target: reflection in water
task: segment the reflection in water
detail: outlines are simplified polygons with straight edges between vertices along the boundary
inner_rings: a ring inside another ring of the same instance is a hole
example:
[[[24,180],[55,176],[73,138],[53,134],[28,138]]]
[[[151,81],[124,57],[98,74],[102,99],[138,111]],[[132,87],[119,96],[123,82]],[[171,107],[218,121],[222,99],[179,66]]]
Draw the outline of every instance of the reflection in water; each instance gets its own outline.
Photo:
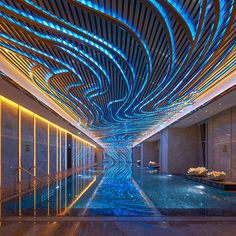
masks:
[[[85,187],[87,188],[84,188],[80,194],[71,202],[69,206],[64,209],[64,211],[60,212],[61,217],[62,216],[67,214],[75,204],[77,201],[78,203],[78,200],[82,197],[84,193],[86,193],[87,190],[94,184],[96,180],[96,175],[94,178],[93,176],[93,180]]]
[[[158,173],[154,173],[147,169],[139,168],[134,165],[127,163],[115,163],[111,161],[101,166],[95,167],[87,170],[83,170],[79,173],[75,173],[69,177],[52,182],[48,180],[48,183],[40,189],[35,185],[34,190],[26,194],[21,194],[13,199],[1,204],[3,220],[7,216],[63,216],[67,215],[76,216],[149,216],[172,215],[215,215],[236,215],[236,194],[201,185],[185,179],[181,176],[169,175],[162,175]]]
[[[199,185],[199,183],[185,179],[183,176],[171,175],[164,175],[156,173],[155,174],[151,173],[149,169],[141,169],[133,166],[133,177],[141,187],[146,194],[163,215],[189,215],[193,216],[197,215],[222,216],[236,215],[236,194],[234,193],[211,187],[207,186]]]
[[[132,174],[132,165],[129,163],[115,163],[109,162],[105,164],[105,170],[104,175],[101,181],[92,195],[85,207],[84,215],[99,215],[130,216],[148,216],[159,215],[156,209],[150,201],[140,189],[131,176]]]
[[[81,170],[80,174],[76,173],[66,178],[57,180],[53,182],[49,181],[46,185],[40,188],[34,185],[34,189],[30,192],[26,194],[19,194],[18,197],[1,204],[2,206],[3,216],[16,215],[20,216],[31,215],[38,216],[36,215],[51,216],[61,216],[67,214],[73,206],[87,191],[96,181],[98,176],[101,172],[96,172],[94,173],[87,170]]]
[[[14,215],[23,216],[29,215],[40,216],[62,216],[69,215],[86,216],[90,215],[109,216],[148,216],[161,215],[154,206],[131,176],[132,172],[131,164],[124,163],[120,164],[110,162],[101,167],[92,168],[88,170],[84,170],[80,173],[76,173],[66,178],[57,180],[52,183],[48,180],[48,184],[41,189],[35,187],[34,190],[27,194],[21,194],[16,198],[9,201],[3,204],[3,210],[4,216]]]

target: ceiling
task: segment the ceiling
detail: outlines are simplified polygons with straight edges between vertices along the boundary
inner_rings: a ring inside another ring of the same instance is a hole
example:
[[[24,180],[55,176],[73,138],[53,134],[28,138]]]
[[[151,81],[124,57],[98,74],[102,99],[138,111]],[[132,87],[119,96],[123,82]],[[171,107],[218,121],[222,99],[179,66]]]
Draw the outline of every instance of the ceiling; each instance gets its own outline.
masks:
[[[188,127],[192,125],[199,125],[208,121],[209,118],[214,118],[218,113],[222,114],[222,112],[229,112],[230,107],[231,108],[235,109],[236,103],[236,87],[234,86],[229,90],[212,100],[207,104],[197,109],[175,122],[170,125],[169,128],[184,128]],[[158,132],[146,139],[145,142],[152,142],[160,140],[160,138],[161,132]],[[140,147],[140,144],[136,146]]]
[[[205,106],[202,107],[195,112],[189,115],[183,119],[172,125],[171,127],[177,128],[181,128],[188,127],[195,124],[203,122],[208,119],[208,118],[213,117],[219,113],[220,113],[229,109],[236,106],[236,87],[231,91],[230,91],[226,94],[215,99]]]
[[[128,146],[144,138],[147,130],[151,129],[154,125],[162,124],[186,107],[191,105],[200,97],[208,92],[236,68],[235,52],[236,26],[235,14],[236,10],[236,2],[232,0],[94,0],[0,0],[0,54],[24,74],[28,81],[36,86],[66,112],[102,144],[110,146],[117,145],[124,145]]]

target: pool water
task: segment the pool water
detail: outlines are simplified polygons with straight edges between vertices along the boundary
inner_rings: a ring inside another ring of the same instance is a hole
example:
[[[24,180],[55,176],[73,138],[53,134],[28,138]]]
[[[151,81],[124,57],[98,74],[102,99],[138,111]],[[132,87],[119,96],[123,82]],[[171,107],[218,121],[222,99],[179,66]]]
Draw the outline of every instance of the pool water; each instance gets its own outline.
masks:
[[[198,215],[215,216],[236,216],[236,192],[231,192],[200,184],[196,182],[186,179],[182,176],[174,175],[162,175],[157,173],[153,173],[153,170],[146,168],[142,170],[135,166],[133,166],[133,176],[136,180],[139,185],[147,195],[160,212],[164,215],[190,215],[194,216]]]
[[[225,191],[211,187],[202,185],[186,179],[182,176],[172,175],[162,175],[155,171],[145,168],[142,169],[129,163],[115,163],[109,162],[101,166],[94,167],[74,174],[66,178],[44,186],[42,189],[38,189],[1,204],[2,216],[47,216],[133,216],[137,217],[168,216],[197,216],[201,215],[212,216],[236,216],[236,193]]]

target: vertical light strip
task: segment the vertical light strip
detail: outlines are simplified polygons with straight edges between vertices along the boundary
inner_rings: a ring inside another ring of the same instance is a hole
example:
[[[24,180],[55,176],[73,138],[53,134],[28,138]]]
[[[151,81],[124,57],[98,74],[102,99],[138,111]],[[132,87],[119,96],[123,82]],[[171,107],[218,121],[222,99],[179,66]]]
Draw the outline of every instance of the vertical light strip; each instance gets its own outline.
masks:
[[[48,166],[48,171],[47,172],[49,177],[50,173],[50,125],[48,122],[48,127],[47,131],[48,135],[47,134],[48,138],[47,136],[48,140],[46,141],[48,141],[47,146],[48,144],[47,152]]]
[[[83,143],[81,143],[81,158],[80,156],[81,160],[81,167],[83,167]]]
[[[233,116],[232,118],[233,114],[233,110],[231,107],[230,112],[230,152],[229,165],[230,169],[229,167],[229,177],[232,178],[232,161],[233,145]]]
[[[60,152],[59,157],[59,171],[61,176],[62,168],[62,142],[61,129],[60,130],[59,135],[60,133],[59,146],[59,152],[60,150],[59,154]]]
[[[56,180],[56,214],[58,214],[58,177]]]
[[[67,175],[65,178],[65,208],[67,208]]]
[[[76,176],[75,174],[76,178],[75,189],[76,196],[78,192],[78,190],[77,185],[78,187],[78,183],[77,179],[78,181],[77,176],[78,176],[77,171],[78,165],[77,165],[78,151],[78,147],[77,149],[78,145],[78,141],[79,140],[75,139],[75,154],[76,152],[75,158],[76,172],[75,170]]]
[[[2,218],[2,100],[0,95],[0,224],[1,226]]]
[[[71,147],[72,153],[72,171],[74,175],[74,138],[72,135],[72,149]],[[74,178],[72,178],[72,195],[74,198]]]
[[[50,172],[50,124],[48,123],[47,135],[48,137],[48,148],[47,152],[48,150],[47,156],[48,154],[48,168],[47,172],[48,176],[47,181],[48,179],[48,195],[47,199],[48,203],[47,215],[50,216],[50,182],[49,178]]]
[[[19,167],[18,172],[18,186],[19,202],[19,216],[21,216],[22,215],[21,202],[22,199],[20,198],[22,197],[21,194],[21,109],[19,105],[18,106],[18,169]]]
[[[76,168],[77,170],[79,166],[78,163],[78,140],[76,137]]]
[[[64,143],[65,147],[64,145],[65,151],[65,161],[64,159],[65,163],[65,167],[64,170],[67,171],[67,132],[65,132],[65,141]],[[65,210],[67,206],[67,172],[65,175],[65,189],[64,187],[65,191]]]
[[[80,150],[81,152],[80,148],[81,146],[80,145],[80,141],[78,141],[78,166],[80,169]]]
[[[62,187],[62,180],[60,177],[59,184],[60,187],[58,188],[60,189],[59,202],[59,213],[61,213],[62,207],[62,189],[61,191]]]
[[[56,214],[58,214],[58,126],[56,129]]]
[[[33,130],[34,128],[33,135],[34,136],[33,139],[34,139],[33,142],[34,146],[33,148],[34,150],[33,159],[34,173],[33,173],[35,177],[36,175],[36,117],[34,113],[33,115]]]
[[[56,171],[58,177],[58,128],[56,128]]]
[[[65,132],[65,161],[64,159],[65,163],[65,172],[67,169],[67,132]]]
[[[33,168],[34,166],[33,171],[33,173],[34,177],[36,177],[36,124],[37,126],[36,121],[36,116],[37,115],[33,114]],[[36,216],[36,199],[37,201],[36,196],[36,182],[35,178],[34,178],[33,182],[34,188],[34,216]]]
[[[62,141],[61,132],[61,128],[59,131],[59,170],[60,176],[59,187],[60,185],[59,190],[60,190],[59,193],[60,193],[59,196],[59,213],[61,213],[62,201],[61,196],[62,194],[61,189],[62,183],[61,185],[61,181],[62,167],[61,169],[62,163]]]
[[[48,196],[47,201],[48,203],[47,216],[50,216],[50,186],[49,177],[48,180],[48,185],[47,183],[48,187]]]

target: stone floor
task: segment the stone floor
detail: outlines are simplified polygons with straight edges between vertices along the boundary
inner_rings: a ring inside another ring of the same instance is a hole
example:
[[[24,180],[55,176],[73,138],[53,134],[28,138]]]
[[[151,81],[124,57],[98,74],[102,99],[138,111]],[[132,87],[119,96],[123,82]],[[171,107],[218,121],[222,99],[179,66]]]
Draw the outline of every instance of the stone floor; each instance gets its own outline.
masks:
[[[89,221],[77,222],[73,221],[51,222],[40,222],[36,223],[28,222],[24,222],[20,223],[16,222],[12,222],[2,223],[0,230],[0,235],[3,236],[52,236],[68,236],[72,235],[85,236],[145,236],[153,236],[186,236],[190,235],[193,236],[231,236],[236,235],[236,221],[223,221],[219,222],[215,221],[210,221],[198,222],[194,221],[188,222],[184,221],[168,222],[143,222],[137,220],[136,222],[132,221],[127,222],[115,221]]]

